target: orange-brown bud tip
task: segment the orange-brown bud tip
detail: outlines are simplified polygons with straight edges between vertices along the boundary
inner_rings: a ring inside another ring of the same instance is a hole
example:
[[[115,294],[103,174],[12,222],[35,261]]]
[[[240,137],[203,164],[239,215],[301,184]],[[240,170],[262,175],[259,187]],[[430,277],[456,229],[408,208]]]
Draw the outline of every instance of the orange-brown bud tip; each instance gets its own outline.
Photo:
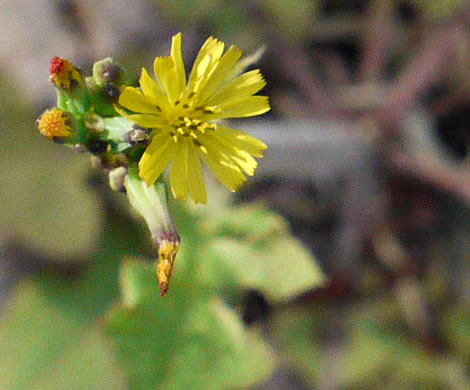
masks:
[[[80,71],[69,61],[60,57],[56,57],[52,58],[50,64],[50,72],[49,81],[55,84],[57,88],[65,89],[69,89],[74,88],[78,86],[82,86],[84,83],[83,77]]]
[[[165,296],[167,294],[169,285],[168,286],[168,282],[160,282],[159,284],[160,296]]]
[[[175,258],[179,248],[179,238],[180,237],[176,236],[169,240],[167,239],[162,240],[159,244],[159,251],[158,249],[159,258],[157,268],[157,274],[159,285],[160,295],[163,296],[168,292],[169,284]]]

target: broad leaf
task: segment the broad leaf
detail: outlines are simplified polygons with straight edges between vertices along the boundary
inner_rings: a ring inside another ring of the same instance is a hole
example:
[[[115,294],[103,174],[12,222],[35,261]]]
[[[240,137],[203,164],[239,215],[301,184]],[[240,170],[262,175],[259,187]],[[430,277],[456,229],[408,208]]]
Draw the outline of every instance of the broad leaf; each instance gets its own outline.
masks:
[[[158,285],[153,266],[134,260],[128,260],[122,271],[122,304],[114,309],[108,316],[107,324],[109,336],[113,339],[118,351],[118,357],[128,377],[131,389],[223,389],[251,385],[265,378],[273,368],[274,358],[270,350],[257,335],[247,330],[235,312],[224,304],[222,300],[209,292],[199,290],[195,279],[184,280],[187,275],[177,274],[167,298],[159,297]]]
[[[39,277],[23,281],[13,290],[0,322],[0,386],[1,390],[72,389],[125,389],[125,382],[117,365],[111,348],[101,329],[101,318],[118,294],[117,270],[119,265],[118,259],[130,250],[136,251],[142,244],[131,235],[135,232],[135,227],[130,221],[109,216],[100,244],[103,249],[95,252],[88,271],[70,280],[64,280],[45,273]]]

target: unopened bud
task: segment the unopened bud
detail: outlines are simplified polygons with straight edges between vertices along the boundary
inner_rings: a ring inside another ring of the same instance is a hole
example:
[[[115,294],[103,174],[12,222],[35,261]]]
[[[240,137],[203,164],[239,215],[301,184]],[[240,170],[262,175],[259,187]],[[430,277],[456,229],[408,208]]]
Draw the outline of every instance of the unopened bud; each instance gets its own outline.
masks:
[[[115,62],[112,58],[109,57],[102,60],[96,62],[93,66],[93,77],[97,85],[99,86],[107,84],[113,84],[118,85],[124,81],[127,77],[127,73],[125,69],[119,64]]]
[[[105,129],[105,124],[103,118],[97,114],[87,113],[84,118],[84,123],[88,130],[89,130],[94,133],[102,133]]]
[[[108,176],[109,180],[109,184],[112,190],[115,191],[121,192],[124,190],[124,186],[125,178],[127,174],[127,170],[125,167],[121,166],[110,171]]]
[[[81,71],[77,68],[69,61],[60,57],[53,57],[50,63],[50,74],[49,78],[50,82],[54,83],[57,88],[65,90],[73,90],[84,85],[84,80]]]
[[[89,76],[87,77],[85,77],[85,84],[88,89],[93,92],[96,92],[97,90],[97,86],[95,81],[93,77]]]
[[[113,103],[117,103],[121,92],[119,88],[112,84],[105,84],[102,88],[100,92],[104,99],[108,102]]]
[[[128,132],[128,136],[130,143],[142,143],[147,144],[150,139],[150,132],[146,129],[139,127],[137,127],[132,130]]]

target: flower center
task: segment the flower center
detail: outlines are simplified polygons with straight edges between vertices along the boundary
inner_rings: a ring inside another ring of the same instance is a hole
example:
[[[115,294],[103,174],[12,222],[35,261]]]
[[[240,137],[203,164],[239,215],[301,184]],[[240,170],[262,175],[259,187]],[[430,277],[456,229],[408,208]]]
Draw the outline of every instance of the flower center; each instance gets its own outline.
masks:
[[[192,137],[194,141],[197,140],[198,136],[205,134],[206,131],[212,131],[216,130],[216,124],[203,121],[199,119],[193,119],[186,117],[179,117],[171,124],[172,128],[171,133],[176,143],[178,136]]]

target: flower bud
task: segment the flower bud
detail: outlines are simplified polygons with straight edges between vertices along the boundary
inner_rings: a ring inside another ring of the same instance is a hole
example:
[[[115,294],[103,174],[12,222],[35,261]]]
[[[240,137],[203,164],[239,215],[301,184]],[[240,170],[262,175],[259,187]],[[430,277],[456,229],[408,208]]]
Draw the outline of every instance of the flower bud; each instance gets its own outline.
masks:
[[[119,88],[112,84],[105,84],[101,89],[100,94],[101,92],[101,95],[107,102],[116,104],[118,102],[119,98],[121,92]]]
[[[84,80],[81,71],[77,68],[69,61],[60,57],[53,57],[50,63],[50,72],[49,81],[55,84],[56,87],[63,90],[72,91],[77,88],[84,86]]]
[[[127,170],[125,167],[121,166],[122,167],[115,168],[110,171],[108,176],[109,180],[109,184],[112,190],[115,191],[122,191],[124,190],[124,186],[125,178],[127,174]]]
[[[88,130],[93,133],[102,133],[105,129],[105,125],[104,121],[102,117],[96,114],[90,113],[86,113],[84,117],[84,123]]]
[[[150,138],[150,131],[141,127],[135,126],[133,127],[135,128],[128,132],[128,137],[131,144],[141,143],[142,144],[146,144],[149,142]]]
[[[58,140],[69,137],[74,132],[72,123],[72,119],[71,115],[67,112],[61,109],[55,107],[47,110],[38,118],[37,123],[38,129],[41,134],[45,137],[51,140]]]
[[[97,86],[101,86],[106,84],[110,84],[119,85],[127,79],[127,73],[125,69],[119,64],[115,62],[112,58],[109,57],[102,60],[96,62],[93,66],[93,77],[95,81]]]

